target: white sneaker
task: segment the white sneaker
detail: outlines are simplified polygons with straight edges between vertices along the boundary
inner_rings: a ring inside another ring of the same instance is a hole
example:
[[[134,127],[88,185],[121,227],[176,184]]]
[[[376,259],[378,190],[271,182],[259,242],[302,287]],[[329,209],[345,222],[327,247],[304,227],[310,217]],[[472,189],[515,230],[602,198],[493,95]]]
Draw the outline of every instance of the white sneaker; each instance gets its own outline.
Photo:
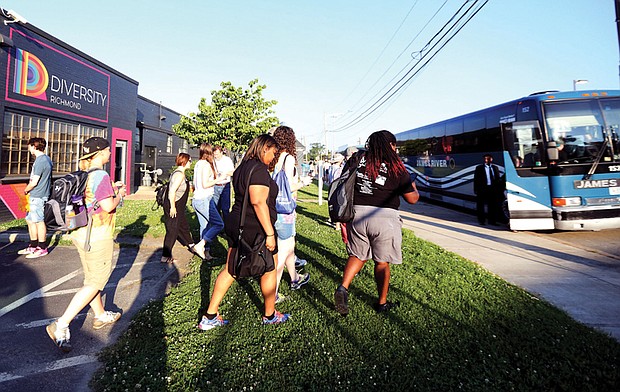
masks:
[[[64,328],[59,328],[56,320],[46,327],[47,334],[54,342],[63,352],[67,352],[71,351],[72,347],[70,343],[70,331],[68,327]]]
[[[205,246],[203,242],[201,241],[197,243],[191,248],[192,251],[204,260],[206,258],[205,251]]]
[[[95,318],[93,322],[93,328],[97,330],[114,323],[121,317],[121,313],[117,312],[105,311],[103,315],[99,317],[95,317]]]

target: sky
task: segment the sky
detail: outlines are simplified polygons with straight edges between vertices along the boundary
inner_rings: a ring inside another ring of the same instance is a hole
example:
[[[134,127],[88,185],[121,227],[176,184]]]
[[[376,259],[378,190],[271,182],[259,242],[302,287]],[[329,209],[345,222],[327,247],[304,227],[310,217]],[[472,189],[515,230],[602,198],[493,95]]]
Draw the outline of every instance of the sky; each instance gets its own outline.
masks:
[[[618,36],[616,30],[614,0],[488,0],[416,0],[320,0],[310,1],[288,0],[217,0],[123,0],[90,1],[78,0],[0,0],[0,7],[16,11],[33,25],[139,82],[138,94],[183,114],[196,111],[201,98],[208,99],[224,80],[244,89],[255,78],[267,86],[263,97],[279,101],[273,108],[280,121],[293,128],[299,140],[308,147],[313,143],[326,144],[330,150],[364,142],[370,133],[383,129],[397,133],[545,90],[573,90],[573,80],[586,79],[586,84],[576,85],[577,89],[618,89],[620,85]],[[463,4],[480,10],[466,23],[457,24],[461,29],[439,50],[432,38],[441,30]],[[415,75],[384,104],[359,122],[360,115],[368,114],[378,98],[396,90],[389,90],[410,68]],[[432,60],[421,67],[433,55]]]

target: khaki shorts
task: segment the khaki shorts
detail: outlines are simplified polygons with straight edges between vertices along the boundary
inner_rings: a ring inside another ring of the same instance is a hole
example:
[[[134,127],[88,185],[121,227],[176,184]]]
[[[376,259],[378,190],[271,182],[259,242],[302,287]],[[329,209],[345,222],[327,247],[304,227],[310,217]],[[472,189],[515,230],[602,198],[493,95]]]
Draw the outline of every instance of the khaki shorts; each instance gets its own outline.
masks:
[[[87,252],[83,249],[84,243],[81,241],[72,240],[78,251],[84,272],[84,286],[92,287],[101,291],[103,290],[109,279],[113,270],[112,265],[114,245],[113,239],[97,241],[91,241],[91,250]]]
[[[355,205],[355,216],[352,222],[346,224],[348,238],[347,251],[350,256],[354,256],[363,261],[372,259],[376,262],[387,262],[393,264],[402,264],[402,221],[398,211],[390,208],[385,208],[369,206],[359,206]]]

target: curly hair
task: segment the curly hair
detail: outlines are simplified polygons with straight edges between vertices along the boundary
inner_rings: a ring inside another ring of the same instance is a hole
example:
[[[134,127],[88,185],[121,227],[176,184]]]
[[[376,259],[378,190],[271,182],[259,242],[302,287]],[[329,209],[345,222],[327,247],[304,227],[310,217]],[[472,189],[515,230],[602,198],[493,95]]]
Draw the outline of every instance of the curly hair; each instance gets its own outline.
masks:
[[[373,181],[378,175],[382,162],[387,166],[388,173],[395,176],[401,175],[406,169],[400,158],[392,147],[396,145],[396,138],[392,133],[386,130],[382,130],[373,133],[369,136],[366,142],[366,150],[365,154],[366,166],[366,174]]]
[[[296,163],[296,139],[295,134],[292,128],[282,125],[277,127],[273,134],[274,139],[276,140],[279,146],[279,149],[269,167],[269,171],[273,171],[277,162],[278,162],[280,155],[284,152],[288,153],[294,158]]]

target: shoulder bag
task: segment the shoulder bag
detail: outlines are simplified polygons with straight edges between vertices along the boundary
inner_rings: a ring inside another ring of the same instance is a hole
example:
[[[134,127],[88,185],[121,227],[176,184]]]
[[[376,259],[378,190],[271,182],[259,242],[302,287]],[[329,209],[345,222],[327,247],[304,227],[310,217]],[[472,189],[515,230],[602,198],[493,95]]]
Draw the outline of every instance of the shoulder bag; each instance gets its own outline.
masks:
[[[228,263],[228,271],[235,279],[261,276],[265,273],[275,269],[273,257],[272,253],[266,247],[266,238],[261,232],[257,233],[252,243],[248,243],[243,237],[245,219],[247,211],[250,182],[251,176],[256,166],[254,166],[249,171],[246,189],[242,206],[239,228],[238,247],[233,249],[231,253],[231,257]]]

